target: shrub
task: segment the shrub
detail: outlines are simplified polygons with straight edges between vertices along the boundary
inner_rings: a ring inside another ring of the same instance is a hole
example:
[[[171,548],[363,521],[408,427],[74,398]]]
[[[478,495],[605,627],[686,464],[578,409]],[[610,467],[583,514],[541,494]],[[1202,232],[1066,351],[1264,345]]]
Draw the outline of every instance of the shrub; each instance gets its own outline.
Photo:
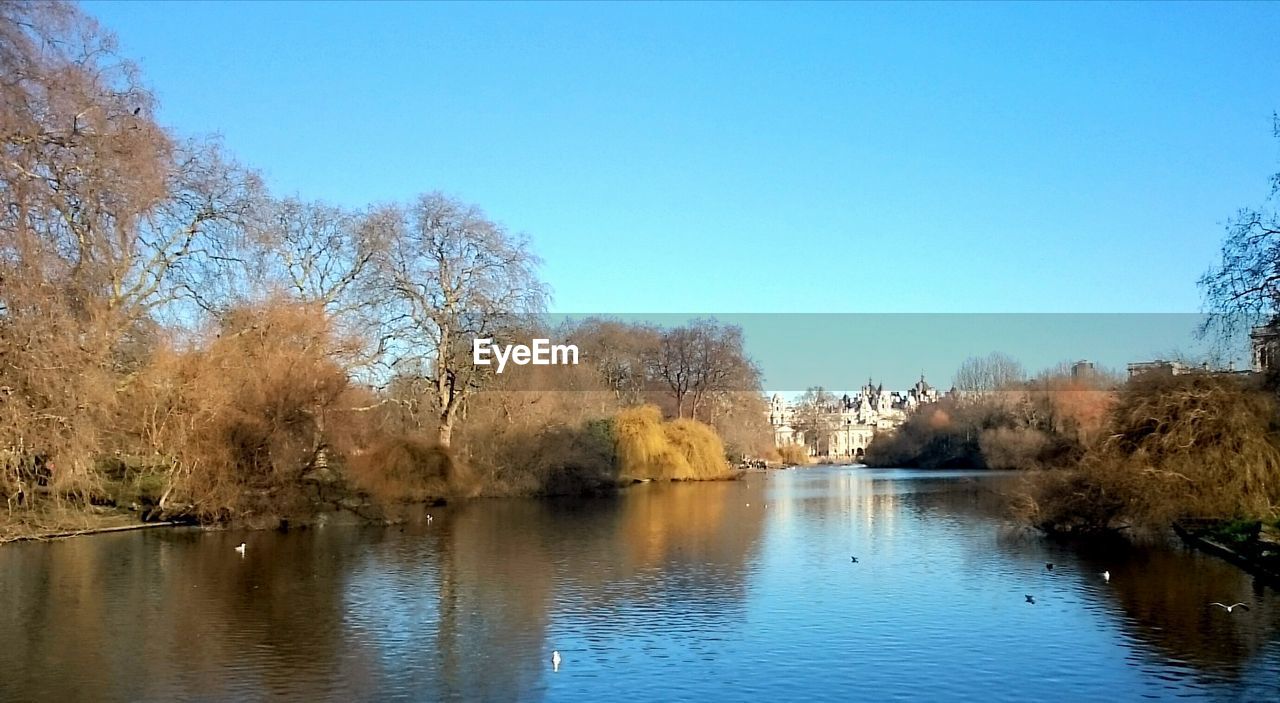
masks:
[[[689,472],[687,461],[671,447],[664,429],[661,411],[656,406],[644,405],[620,411],[614,419],[614,436],[620,476],[627,479],[670,479]]]
[[[569,495],[599,493],[613,488],[617,484],[612,437],[607,421],[593,421],[576,428],[562,427],[547,428],[535,435],[528,444],[528,456],[525,465],[530,475],[535,477],[535,484],[526,492],[543,495]]]
[[[333,358],[342,345],[333,335],[328,317],[320,307],[277,300],[236,310],[207,332],[206,345],[184,352],[168,346],[158,349],[150,362],[126,388],[119,416],[117,443],[139,455],[151,455],[150,464],[163,467],[170,484],[170,500],[203,519],[223,519],[246,514],[289,513],[306,509],[301,476],[333,456],[329,428],[350,389],[346,373]]]
[[[703,480],[725,478],[731,475],[720,439],[709,426],[691,419],[682,419],[664,423],[659,409],[651,404],[621,411],[615,418],[614,431],[620,475],[628,479]]]
[[[895,430],[877,433],[867,449],[864,461],[868,466],[939,468],[989,468],[978,444],[982,431],[1012,424],[1012,418],[1003,407],[982,401],[962,403],[951,400],[943,400],[912,415]]]
[[[663,429],[668,443],[677,455],[684,460],[682,466],[684,473],[671,477],[679,480],[712,480],[726,478],[730,473],[722,441],[710,426],[691,419],[678,419],[665,424]]]
[[[353,484],[383,503],[412,502],[447,496],[464,488],[457,485],[459,480],[455,475],[455,465],[449,450],[420,438],[402,436],[382,440],[374,447],[350,458],[347,463],[347,474]]]
[[[1280,512],[1280,463],[1274,398],[1251,384],[1234,377],[1205,374],[1193,374],[1174,377],[1138,379],[1127,384],[1108,416],[1106,437],[1088,452],[1077,469],[1063,476],[1043,476],[1032,485],[1024,507],[1026,519],[1049,531],[1108,530],[1131,524],[1157,526],[1188,517],[1245,520],[1274,519]]]
[[[775,449],[775,453],[779,461],[785,465],[804,465],[809,463],[810,459],[807,446],[801,445],[784,445]]]

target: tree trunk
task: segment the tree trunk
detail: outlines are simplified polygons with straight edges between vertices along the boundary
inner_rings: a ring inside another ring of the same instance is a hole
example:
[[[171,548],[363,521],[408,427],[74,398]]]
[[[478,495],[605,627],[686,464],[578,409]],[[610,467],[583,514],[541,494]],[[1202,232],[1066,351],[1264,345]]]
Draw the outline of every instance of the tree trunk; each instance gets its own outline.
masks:
[[[328,447],[325,439],[326,431],[325,414],[323,408],[318,408],[314,414],[315,420],[315,435],[313,439],[313,469],[320,471],[327,471],[328,467]]]
[[[438,431],[438,442],[441,447],[446,448],[450,448],[453,426],[453,420],[452,413],[445,413],[441,415]]]

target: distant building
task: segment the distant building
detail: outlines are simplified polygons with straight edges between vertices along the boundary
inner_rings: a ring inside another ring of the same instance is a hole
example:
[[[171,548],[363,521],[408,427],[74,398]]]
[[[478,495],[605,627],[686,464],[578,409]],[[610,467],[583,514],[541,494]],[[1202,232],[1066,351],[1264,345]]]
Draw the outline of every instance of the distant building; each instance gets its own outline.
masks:
[[[1267,373],[1276,369],[1280,369],[1280,324],[1274,321],[1267,325],[1254,327],[1250,333],[1252,356],[1252,371],[1256,373]]]
[[[1086,360],[1081,360],[1074,363],[1071,367],[1071,375],[1073,379],[1086,379],[1096,375],[1094,363]]]
[[[774,430],[775,446],[802,445],[810,438],[811,453],[826,456],[861,458],[876,432],[894,429],[904,421],[909,413],[924,405],[938,401],[941,395],[937,389],[928,384],[922,374],[920,380],[905,392],[886,390],[882,384],[873,384],[870,379],[857,394],[851,396],[846,394],[822,409],[822,436],[806,438],[805,433],[795,428],[797,409],[775,394],[770,401],[769,420]]]
[[[1153,361],[1143,362],[1136,362],[1128,364],[1128,377],[1132,379],[1137,377],[1150,375],[1171,377],[1190,373],[1197,370],[1181,362],[1158,359]]]
[[[779,447],[805,444],[803,431],[794,428],[794,408],[785,402],[779,394],[774,394],[770,400],[769,413],[769,421],[774,433],[774,445]]]

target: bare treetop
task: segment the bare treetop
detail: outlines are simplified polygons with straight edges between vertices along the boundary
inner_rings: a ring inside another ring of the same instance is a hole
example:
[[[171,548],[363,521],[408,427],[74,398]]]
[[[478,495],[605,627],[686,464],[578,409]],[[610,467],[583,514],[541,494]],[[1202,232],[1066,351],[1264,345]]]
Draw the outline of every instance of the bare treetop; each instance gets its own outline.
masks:
[[[496,338],[515,325],[515,316],[543,312],[548,292],[536,274],[541,261],[531,250],[527,239],[490,220],[476,207],[438,193],[429,193],[407,206],[385,208],[371,217],[370,225],[379,229],[380,250],[374,258],[376,281],[387,315],[388,354],[391,367],[407,365],[423,369],[432,379],[441,416],[440,441],[448,446],[454,420],[468,395],[484,384],[484,375],[470,362],[470,351],[474,338]]]
[[[1240,209],[1227,225],[1227,236],[1221,246],[1221,261],[1205,273],[1199,282],[1208,311],[1222,314],[1208,318],[1201,332],[1216,331],[1229,338],[1248,325],[1266,321],[1280,312],[1280,202],[1280,171],[1271,176],[1271,188],[1267,198],[1261,207]],[[1280,140],[1280,114],[1273,117],[1273,135]]]
[[[984,357],[971,357],[962,362],[955,373],[953,384],[956,389],[963,392],[980,392],[1002,390],[1023,382],[1027,375],[1022,364],[1006,354],[993,352]]]

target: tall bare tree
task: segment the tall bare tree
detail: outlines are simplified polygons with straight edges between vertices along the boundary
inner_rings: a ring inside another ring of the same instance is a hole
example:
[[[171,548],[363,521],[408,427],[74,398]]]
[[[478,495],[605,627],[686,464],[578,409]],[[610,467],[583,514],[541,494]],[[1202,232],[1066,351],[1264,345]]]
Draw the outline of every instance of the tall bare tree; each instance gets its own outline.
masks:
[[[717,393],[735,390],[755,390],[758,386],[758,370],[744,352],[742,330],[739,326],[722,324],[710,319],[696,319],[685,325],[662,331],[650,365],[653,375],[668,388],[675,402],[677,417],[683,417],[687,400],[690,407],[690,416],[696,418],[708,398]]]
[[[337,316],[358,305],[352,294],[361,278],[368,271],[376,249],[376,228],[364,227],[361,214],[319,201],[305,201],[293,197],[270,200],[258,216],[255,239],[268,275],[278,276],[291,296],[305,302],[322,304],[329,313]]]
[[[182,302],[206,301],[209,283],[238,244],[239,222],[259,192],[257,177],[224,158],[216,142],[177,140],[151,118],[155,100],[139,79],[134,65],[117,54],[114,38],[70,4],[4,2],[0,4],[0,184],[5,206],[0,212],[0,382],[17,400],[5,403],[0,424],[0,449],[18,457],[60,452],[56,482],[86,476],[102,443],[91,428],[105,426],[117,392],[132,378],[111,376],[129,357],[136,358],[158,315],[166,310],[183,320]]]
[[[432,387],[438,415],[438,441],[443,446],[450,446],[454,427],[468,397],[486,382],[486,370],[475,367],[470,356],[474,338],[503,338],[505,331],[515,326],[515,316],[543,312],[548,292],[536,273],[541,261],[530,249],[527,239],[488,219],[478,207],[438,193],[425,194],[407,206],[386,208],[374,217],[382,245],[373,259],[386,316],[386,337],[392,340],[388,352],[392,368],[419,368]]]
[[[1202,333],[1217,332],[1228,340],[1250,325],[1272,320],[1280,311],[1280,171],[1271,176],[1271,190],[1261,206],[1241,208],[1227,224],[1227,235],[1222,244],[1220,261],[1206,272],[1199,280],[1206,308],[1216,314],[1208,318],[1202,327]],[[1273,115],[1273,135],[1280,141],[1280,115]]]
[[[1027,375],[1022,364],[1006,354],[999,352],[993,352],[984,357],[971,357],[961,362],[953,379],[953,384],[958,391],[971,393],[981,393],[1007,389],[1024,381]]]
[[[9,265],[17,263],[48,281],[57,281],[76,301],[100,304],[102,313],[134,321],[179,298],[197,298],[206,292],[209,275],[235,246],[241,222],[259,192],[259,179],[226,158],[216,142],[176,140],[150,117],[155,99],[139,80],[135,66],[117,54],[113,37],[71,6],[59,3],[6,3],[0,6],[0,59],[6,79],[0,82],[0,131],[5,157],[0,163],[0,182],[10,204],[0,215],[0,226],[8,233],[0,257]],[[123,328],[121,319],[102,320],[106,330]]]
[[[655,356],[661,332],[651,325],[629,323],[608,318],[587,318],[568,329],[568,338],[579,347],[583,362],[590,365],[604,384],[612,391],[620,404],[626,406],[638,404],[643,401],[644,392],[649,384],[649,369],[646,363]]]
[[[805,443],[818,454],[823,454],[829,451],[830,434],[838,427],[837,404],[838,400],[834,394],[819,385],[808,389],[796,400],[793,426],[804,433]]]

